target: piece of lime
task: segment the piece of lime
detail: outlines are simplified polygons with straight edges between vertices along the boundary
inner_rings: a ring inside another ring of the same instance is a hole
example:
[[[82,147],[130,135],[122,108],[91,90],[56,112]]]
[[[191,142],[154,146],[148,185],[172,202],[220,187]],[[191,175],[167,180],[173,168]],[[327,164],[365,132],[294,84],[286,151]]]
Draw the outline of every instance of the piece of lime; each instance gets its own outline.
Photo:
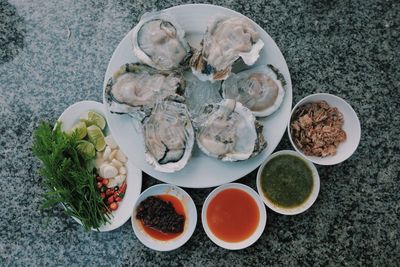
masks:
[[[78,141],[77,149],[81,154],[84,158],[88,160],[94,158],[96,154],[96,151],[94,145],[90,142],[85,140],[82,140]]]
[[[77,134],[78,139],[82,139],[86,136],[87,132],[87,128],[85,123],[80,121],[72,127],[72,129],[67,133],[71,135],[72,133],[76,132]]]
[[[88,126],[95,125],[99,127],[102,131],[105,128],[106,124],[106,122],[103,116],[93,111],[90,111],[79,119],[83,122]]]
[[[92,125],[87,128],[87,132],[89,139],[90,142],[94,145],[96,150],[98,151],[102,151],[105,147],[106,145],[105,141],[104,136],[101,129],[97,126],[96,125]]]

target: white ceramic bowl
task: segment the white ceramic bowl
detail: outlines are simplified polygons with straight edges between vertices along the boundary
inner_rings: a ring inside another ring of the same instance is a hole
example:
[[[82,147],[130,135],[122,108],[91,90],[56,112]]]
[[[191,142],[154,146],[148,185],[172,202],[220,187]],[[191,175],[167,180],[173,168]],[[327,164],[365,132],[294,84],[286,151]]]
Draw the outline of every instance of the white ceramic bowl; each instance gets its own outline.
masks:
[[[313,204],[316,200],[318,196],[320,188],[320,180],[318,172],[316,168],[313,163],[309,161],[300,154],[295,151],[289,150],[283,150],[274,153],[268,157],[264,163],[260,167],[257,174],[257,189],[259,194],[263,200],[266,205],[272,210],[278,213],[286,215],[295,215],[303,212],[309,209]],[[300,158],[305,162],[312,172],[313,180],[313,188],[311,194],[305,202],[299,206],[292,208],[285,208],[277,205],[272,202],[267,198],[262,190],[261,183],[261,174],[265,166],[270,160],[279,155],[292,155]]]
[[[202,224],[205,231],[207,235],[214,243],[223,248],[231,250],[236,250],[243,249],[250,246],[257,241],[262,234],[264,230],[266,225],[267,215],[265,207],[261,199],[255,190],[245,185],[237,183],[229,183],[220,186],[213,190],[208,196],[205,201],[203,205],[202,212]],[[256,202],[258,207],[260,216],[259,220],[259,224],[254,232],[250,237],[245,240],[238,242],[227,242],[220,239],[212,233],[208,225],[206,215],[207,209],[210,202],[219,192],[226,190],[227,189],[239,189],[244,191],[250,195]]]
[[[325,93],[320,93],[316,94],[310,95],[301,100],[296,104],[292,110],[290,117],[291,119],[295,110],[300,106],[307,103],[311,102],[315,102],[325,100],[331,107],[337,107],[339,111],[343,114],[344,119],[343,130],[346,132],[347,138],[344,142],[340,143],[337,149],[336,154],[332,156],[322,157],[310,156],[304,155],[302,151],[296,147],[292,139],[290,132],[290,119],[288,123],[287,129],[290,141],[292,145],[295,149],[298,152],[304,157],[313,162],[320,165],[334,165],[342,162],[349,158],[353,154],[357,148],[360,141],[361,134],[361,130],[360,123],[358,117],[356,113],[353,109],[346,101],[341,98],[334,95],[329,94]]]
[[[140,193],[142,184],[142,172],[131,163],[130,158],[126,164],[127,172],[127,176],[126,180],[127,186],[126,192],[124,197],[116,211],[112,212],[110,222],[99,228],[99,232],[111,231],[121,226],[130,218],[132,209],[135,202]],[[62,122],[61,129],[64,131],[71,129],[75,124],[79,122],[80,117],[89,111],[94,111],[100,114],[105,118],[105,114],[104,105],[98,102],[92,101],[81,101],[69,106],[61,115],[58,120]],[[110,134],[108,127],[105,127],[105,133]],[[77,218],[73,217],[74,220],[81,224],[81,223]],[[97,229],[91,229],[95,231]]]
[[[169,184],[158,184],[147,189],[141,193],[135,204],[134,209],[131,216],[132,226],[136,236],[145,246],[154,250],[161,251],[170,251],[176,249],[180,247],[188,241],[192,235],[195,229],[197,222],[197,211],[194,203],[192,199],[189,194],[182,189],[176,186]],[[140,221],[136,217],[136,210],[139,204],[145,199],[150,196],[159,195],[163,194],[167,194],[172,195],[178,198],[182,203],[184,207],[186,217],[185,221],[184,232],[176,238],[169,240],[165,241],[161,241],[153,238],[147,234],[144,230]]]

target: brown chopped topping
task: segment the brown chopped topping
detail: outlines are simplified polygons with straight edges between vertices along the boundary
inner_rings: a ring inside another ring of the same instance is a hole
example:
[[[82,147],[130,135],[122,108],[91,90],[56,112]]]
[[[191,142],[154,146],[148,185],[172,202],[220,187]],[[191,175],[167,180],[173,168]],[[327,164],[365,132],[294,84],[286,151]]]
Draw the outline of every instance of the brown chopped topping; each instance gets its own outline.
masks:
[[[165,201],[156,196],[150,196],[141,202],[138,207],[136,217],[137,219],[142,220],[143,224],[149,227],[164,233],[179,233],[183,232],[185,220],[184,216],[177,213],[173,206],[171,202]]]
[[[321,101],[319,102],[308,103],[299,107],[294,113],[291,119],[290,132],[295,145],[306,155],[323,157],[336,154],[336,149],[340,142],[346,141],[346,132],[342,129],[343,123],[343,114],[335,107],[330,107],[326,101]]]

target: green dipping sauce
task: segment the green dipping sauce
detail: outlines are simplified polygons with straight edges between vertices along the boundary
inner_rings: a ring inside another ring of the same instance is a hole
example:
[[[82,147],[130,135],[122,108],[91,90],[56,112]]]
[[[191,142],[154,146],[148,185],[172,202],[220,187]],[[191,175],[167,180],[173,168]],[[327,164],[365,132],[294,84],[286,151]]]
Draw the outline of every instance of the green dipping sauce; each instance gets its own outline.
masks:
[[[270,160],[264,167],[261,176],[261,187],[264,194],[271,202],[279,206],[287,208],[292,208],[300,205],[305,202],[312,192],[313,186],[313,178],[312,171],[304,160],[296,156],[290,155],[278,155]]]

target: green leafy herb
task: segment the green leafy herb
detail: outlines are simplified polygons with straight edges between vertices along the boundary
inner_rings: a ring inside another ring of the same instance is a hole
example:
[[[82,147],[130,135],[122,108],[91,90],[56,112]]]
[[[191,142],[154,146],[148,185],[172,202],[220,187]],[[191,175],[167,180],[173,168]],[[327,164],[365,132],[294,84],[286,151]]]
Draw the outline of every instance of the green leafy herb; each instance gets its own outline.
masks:
[[[68,135],[61,130],[61,123],[58,122],[53,130],[49,123],[42,122],[36,130],[34,136],[33,153],[42,161],[43,165],[39,172],[44,178],[44,184],[47,190],[42,208],[47,209],[59,204],[64,205],[66,214],[77,218],[82,223],[86,230],[97,229],[103,225],[109,220],[110,216],[107,212],[107,208],[96,188],[96,182],[95,178],[96,174],[92,160],[88,160],[78,149],[79,139],[76,133]]]

